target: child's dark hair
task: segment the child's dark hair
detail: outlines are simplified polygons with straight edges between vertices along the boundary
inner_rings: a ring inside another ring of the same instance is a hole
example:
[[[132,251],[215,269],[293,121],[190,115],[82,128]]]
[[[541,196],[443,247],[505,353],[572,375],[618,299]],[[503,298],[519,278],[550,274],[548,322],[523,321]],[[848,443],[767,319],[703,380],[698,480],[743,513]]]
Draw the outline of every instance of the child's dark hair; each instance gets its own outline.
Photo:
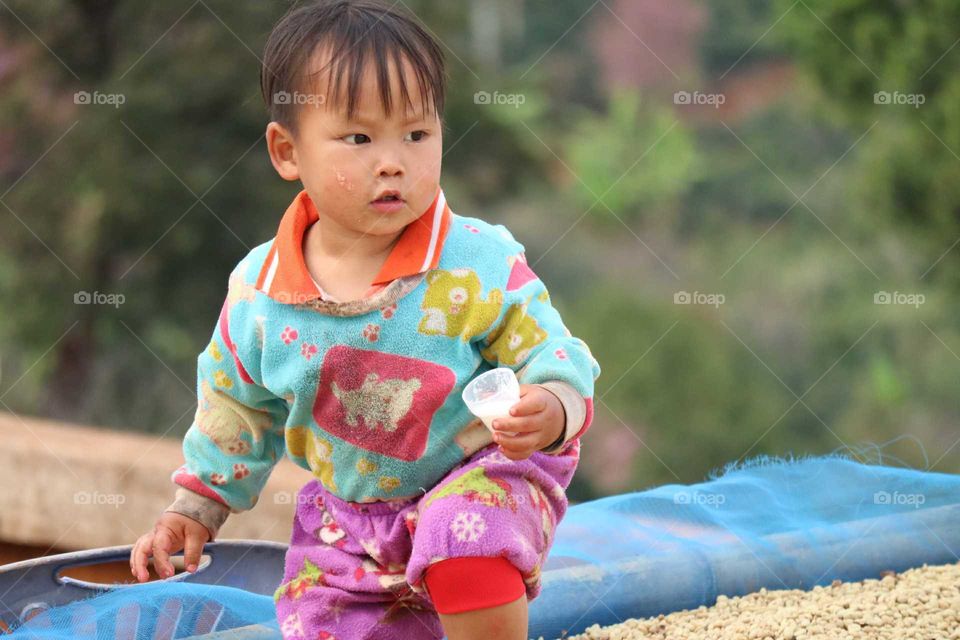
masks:
[[[443,52],[435,41],[415,19],[377,0],[321,0],[293,7],[275,26],[267,41],[260,77],[262,94],[271,118],[294,132],[297,128],[297,110],[303,106],[299,100],[276,99],[277,94],[289,96],[312,85],[308,67],[311,59],[321,45],[333,53],[328,65],[330,81],[323,99],[331,104],[340,104],[343,75],[347,75],[346,98],[347,118],[353,118],[358,107],[361,75],[369,59],[373,59],[383,111],[390,117],[392,101],[389,82],[389,61],[393,61],[397,69],[402,69],[402,60],[409,62],[416,76],[424,114],[429,113],[430,102],[441,121],[446,93],[446,79]],[[402,72],[399,81],[404,105],[413,105]]]

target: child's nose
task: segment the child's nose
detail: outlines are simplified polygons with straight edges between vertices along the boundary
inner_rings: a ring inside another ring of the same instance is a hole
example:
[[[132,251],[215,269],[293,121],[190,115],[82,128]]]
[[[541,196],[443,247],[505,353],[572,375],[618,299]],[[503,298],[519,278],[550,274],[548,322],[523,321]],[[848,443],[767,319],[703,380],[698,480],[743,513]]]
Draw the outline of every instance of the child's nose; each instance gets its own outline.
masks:
[[[384,159],[380,161],[378,168],[378,175],[382,177],[402,176],[403,172],[402,165],[395,159]]]

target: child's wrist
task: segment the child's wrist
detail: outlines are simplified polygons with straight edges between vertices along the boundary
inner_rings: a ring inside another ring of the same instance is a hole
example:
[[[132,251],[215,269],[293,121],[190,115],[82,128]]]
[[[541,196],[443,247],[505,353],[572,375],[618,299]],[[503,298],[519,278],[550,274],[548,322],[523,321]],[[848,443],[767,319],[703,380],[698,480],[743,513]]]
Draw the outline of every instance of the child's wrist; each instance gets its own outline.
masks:
[[[550,444],[540,450],[541,452],[550,453],[554,451],[560,447],[564,443],[565,437],[565,430],[561,432],[559,437]]]
[[[220,528],[226,520],[230,513],[230,509],[216,501],[192,491],[182,486],[178,486],[175,495],[175,501],[164,510],[164,512],[176,513],[189,518],[205,526],[208,530],[211,542],[217,537]]]
[[[549,453],[555,451],[564,443],[567,430],[567,423],[566,410],[560,397],[551,389],[545,385],[538,385],[550,392],[557,402],[561,409],[562,418],[559,422],[559,434],[552,442],[538,451]]]

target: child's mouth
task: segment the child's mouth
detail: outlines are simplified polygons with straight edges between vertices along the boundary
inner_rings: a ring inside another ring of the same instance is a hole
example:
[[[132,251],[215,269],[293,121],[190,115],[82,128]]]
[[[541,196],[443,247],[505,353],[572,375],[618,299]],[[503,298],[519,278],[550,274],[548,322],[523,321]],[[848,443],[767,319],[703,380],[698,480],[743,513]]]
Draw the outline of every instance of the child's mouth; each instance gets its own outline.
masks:
[[[398,211],[404,206],[405,202],[397,195],[393,194],[389,194],[371,202],[372,206],[382,213],[390,213]]]

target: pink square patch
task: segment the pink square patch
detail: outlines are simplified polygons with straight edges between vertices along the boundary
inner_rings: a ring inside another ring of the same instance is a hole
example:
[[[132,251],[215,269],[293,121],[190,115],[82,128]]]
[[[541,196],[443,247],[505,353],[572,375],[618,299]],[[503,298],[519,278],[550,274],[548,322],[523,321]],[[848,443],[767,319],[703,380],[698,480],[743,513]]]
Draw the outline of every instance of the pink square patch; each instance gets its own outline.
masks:
[[[455,386],[455,373],[448,368],[429,361],[339,345],[331,348],[326,352],[321,369],[317,396],[313,409],[313,417],[322,429],[365,450],[407,461],[418,460],[426,450],[431,420]]]

